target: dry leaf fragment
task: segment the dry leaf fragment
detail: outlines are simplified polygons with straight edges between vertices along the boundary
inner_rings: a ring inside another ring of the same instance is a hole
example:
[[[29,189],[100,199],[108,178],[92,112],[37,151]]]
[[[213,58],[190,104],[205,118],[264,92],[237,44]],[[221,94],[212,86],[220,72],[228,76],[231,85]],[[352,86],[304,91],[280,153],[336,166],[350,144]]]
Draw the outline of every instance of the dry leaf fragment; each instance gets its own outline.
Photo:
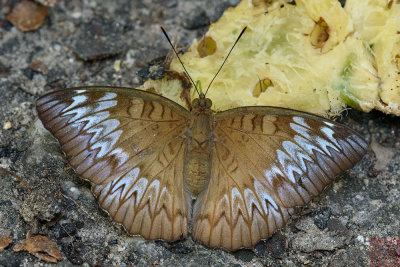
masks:
[[[374,168],[378,171],[383,171],[388,165],[392,159],[394,155],[394,149],[393,149],[389,147],[385,147],[380,144],[374,139],[372,139],[371,146],[371,148],[375,154],[376,158],[376,160]]]
[[[7,19],[15,26],[19,28],[22,31],[30,31],[38,29],[44,22],[46,16],[49,8],[41,6],[29,1],[24,1],[14,7],[11,13],[7,15]]]
[[[29,67],[32,71],[37,72],[43,74],[47,74],[48,70],[48,68],[46,64],[38,60],[33,60],[29,66]]]
[[[13,250],[16,251],[26,250],[26,251],[42,260],[55,263],[63,258],[55,243],[45,236],[39,235],[32,236],[28,233],[25,240],[19,242],[14,246]]]
[[[13,237],[11,236],[0,236],[0,252],[1,252],[8,246],[12,243],[13,239]]]

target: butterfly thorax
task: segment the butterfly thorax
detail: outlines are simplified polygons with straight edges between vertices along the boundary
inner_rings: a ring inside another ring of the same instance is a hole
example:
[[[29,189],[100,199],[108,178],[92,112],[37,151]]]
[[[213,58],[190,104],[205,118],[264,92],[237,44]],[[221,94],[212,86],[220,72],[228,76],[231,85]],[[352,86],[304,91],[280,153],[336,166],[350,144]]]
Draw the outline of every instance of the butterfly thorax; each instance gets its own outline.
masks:
[[[189,128],[187,132],[187,141],[188,143],[185,156],[184,178],[187,186],[193,195],[197,196],[205,187],[209,181],[211,165],[211,149],[212,141],[213,119],[213,115],[211,109],[211,101],[201,94],[199,98],[193,101],[193,107],[190,114],[189,124]]]

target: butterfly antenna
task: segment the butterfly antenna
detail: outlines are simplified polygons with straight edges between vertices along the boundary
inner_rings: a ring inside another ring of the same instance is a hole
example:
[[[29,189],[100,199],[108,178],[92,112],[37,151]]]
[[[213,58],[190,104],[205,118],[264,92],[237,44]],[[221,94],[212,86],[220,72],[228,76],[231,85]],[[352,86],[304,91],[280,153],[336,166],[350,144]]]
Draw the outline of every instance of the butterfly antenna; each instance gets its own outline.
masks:
[[[227,55],[224,60],[219,69],[211,81],[205,93],[205,95],[206,95],[211,85],[221,70],[228,58],[234,48],[243,34],[247,28],[247,25],[241,32],[235,42]]]
[[[175,54],[182,66],[185,72],[189,78],[193,85],[198,95],[200,95],[199,91],[195,83],[189,74],[183,63],[180,58],[175,48],[167,34],[164,28],[162,26],[160,27],[163,33],[167,39],[173,50]]]

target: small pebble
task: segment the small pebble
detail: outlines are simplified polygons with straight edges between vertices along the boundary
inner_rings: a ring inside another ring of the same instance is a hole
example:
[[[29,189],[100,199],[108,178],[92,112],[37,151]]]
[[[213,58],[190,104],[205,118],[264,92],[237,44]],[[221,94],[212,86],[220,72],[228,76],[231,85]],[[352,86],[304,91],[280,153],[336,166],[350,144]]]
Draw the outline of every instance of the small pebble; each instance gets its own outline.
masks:
[[[81,194],[81,191],[76,187],[74,183],[70,181],[65,181],[61,186],[62,192],[68,196],[75,200],[77,200]]]
[[[114,240],[111,240],[107,243],[110,245],[117,245],[118,244],[118,240],[116,239],[112,239]]]
[[[120,70],[121,61],[120,60],[116,60],[114,63],[114,70],[117,72],[121,71]]]
[[[13,126],[13,124],[9,121],[5,121],[3,127],[4,130],[8,130],[12,128]]]
[[[365,241],[364,237],[360,235],[358,237],[357,235],[357,240],[362,243],[366,242]]]
[[[356,199],[360,201],[364,200],[364,197],[358,194],[355,196]]]
[[[81,193],[79,189],[75,187],[72,187],[70,188],[71,196],[74,200],[77,200],[79,197]]]

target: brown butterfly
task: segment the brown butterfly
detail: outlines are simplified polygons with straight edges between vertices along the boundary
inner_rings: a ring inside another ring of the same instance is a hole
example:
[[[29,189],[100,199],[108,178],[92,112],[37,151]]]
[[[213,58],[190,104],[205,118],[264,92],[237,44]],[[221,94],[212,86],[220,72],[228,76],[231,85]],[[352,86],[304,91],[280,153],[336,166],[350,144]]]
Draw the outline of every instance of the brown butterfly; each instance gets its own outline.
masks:
[[[267,238],[286,223],[295,207],[305,205],[314,197],[320,194],[337,175],[354,166],[364,155],[368,145],[357,133],[345,126],[318,116],[285,108],[258,106],[236,108],[216,113],[211,111],[211,101],[202,93],[194,100],[190,111],[168,99],[152,93],[129,88],[107,87],[83,87],[67,89],[46,94],[37,100],[37,111],[45,127],[58,139],[71,165],[79,176],[90,181],[101,207],[106,211],[131,234],[139,234],[147,239],[177,240],[191,233],[193,239],[207,246],[234,250],[252,247],[261,239]]]

